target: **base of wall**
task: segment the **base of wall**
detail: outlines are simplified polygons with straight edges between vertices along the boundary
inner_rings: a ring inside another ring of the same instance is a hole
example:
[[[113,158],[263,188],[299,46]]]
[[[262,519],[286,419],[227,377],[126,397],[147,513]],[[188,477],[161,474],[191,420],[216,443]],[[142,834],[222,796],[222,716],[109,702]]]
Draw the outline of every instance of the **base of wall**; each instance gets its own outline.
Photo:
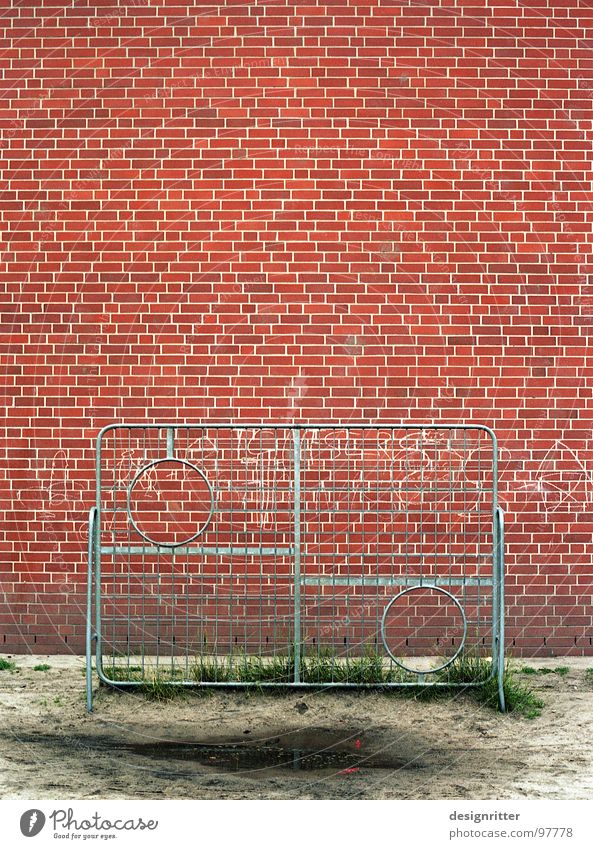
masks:
[[[576,638],[572,640],[561,640],[555,637],[543,638],[537,643],[533,640],[507,642],[505,651],[507,658],[518,657],[534,657],[545,658],[568,657],[593,657],[593,646],[590,638]],[[77,639],[70,641],[54,639],[50,641],[42,639],[3,640],[0,636],[0,655],[47,655],[51,654],[62,655],[85,655],[85,646],[83,641]]]

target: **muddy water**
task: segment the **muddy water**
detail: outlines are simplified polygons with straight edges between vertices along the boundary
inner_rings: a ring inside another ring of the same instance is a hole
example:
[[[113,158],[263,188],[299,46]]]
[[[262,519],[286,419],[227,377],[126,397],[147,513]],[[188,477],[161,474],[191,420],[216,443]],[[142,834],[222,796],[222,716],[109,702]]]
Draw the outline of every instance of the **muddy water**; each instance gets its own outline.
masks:
[[[369,769],[422,769],[423,765],[397,756],[393,753],[369,752],[365,746],[363,734],[343,740],[334,733],[322,730],[284,735],[262,741],[209,744],[187,742],[163,741],[156,743],[140,743],[126,746],[127,751],[154,760],[177,760],[197,762],[203,766],[236,772],[243,772],[267,770],[340,771],[354,771],[361,768]]]
[[[227,741],[172,740],[166,739],[134,742],[102,736],[94,737],[70,736],[61,744],[91,752],[130,758],[136,763],[144,760],[156,774],[167,774],[177,766],[194,764],[219,771],[259,775],[269,772],[301,771],[312,772],[354,773],[360,770],[422,770],[427,766],[417,758],[406,757],[389,747],[384,750],[372,751],[362,731],[340,733],[323,729],[309,729],[255,739],[231,739]],[[29,735],[23,742],[45,746],[55,745],[61,740],[43,735]]]

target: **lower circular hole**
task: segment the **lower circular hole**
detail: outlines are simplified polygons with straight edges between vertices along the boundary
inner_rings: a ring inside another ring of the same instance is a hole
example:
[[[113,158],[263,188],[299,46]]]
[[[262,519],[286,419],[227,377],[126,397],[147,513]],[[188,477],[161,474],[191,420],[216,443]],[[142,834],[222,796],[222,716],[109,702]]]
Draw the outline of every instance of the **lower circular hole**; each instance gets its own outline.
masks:
[[[385,647],[390,655],[400,666],[414,673],[434,672],[451,662],[462,649],[465,635],[465,622],[463,613],[458,603],[449,592],[433,586],[407,588],[397,595],[387,606],[383,620],[382,634]]]

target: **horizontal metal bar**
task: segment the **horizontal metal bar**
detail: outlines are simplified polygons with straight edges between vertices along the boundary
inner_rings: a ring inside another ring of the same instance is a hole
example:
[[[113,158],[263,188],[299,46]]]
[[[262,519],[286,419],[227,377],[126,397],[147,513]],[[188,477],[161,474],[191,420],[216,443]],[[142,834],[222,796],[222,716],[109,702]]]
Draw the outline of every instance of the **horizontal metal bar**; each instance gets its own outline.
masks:
[[[331,682],[316,683],[310,682],[287,682],[283,683],[251,681],[239,682],[217,682],[177,681],[164,679],[168,684],[180,687],[207,688],[212,688],[216,687],[238,689],[250,688],[303,689],[365,689],[374,690],[404,688],[408,687],[462,688],[483,686],[485,681],[461,683],[441,681],[435,682],[422,680],[406,682],[367,683]],[[109,685],[116,688],[135,688],[143,686],[146,682],[142,680],[136,681],[113,681],[99,674],[100,680]],[[431,673],[428,670],[420,676],[424,678]],[[161,664],[161,668],[166,668],[165,664]]]
[[[246,546],[242,547],[230,546],[178,546],[132,545],[122,546],[101,546],[101,554],[157,554],[166,555],[179,554],[186,555],[195,554],[199,555],[276,556],[294,556],[294,547],[252,547]]]
[[[427,483],[422,486],[411,487],[397,486],[382,489],[376,487],[371,483],[364,485],[357,486],[355,482],[350,488],[346,487],[341,488],[330,485],[326,487],[303,487],[303,493],[315,493],[322,492],[329,495],[336,493],[367,493],[371,495],[378,494],[387,494],[405,492],[421,494],[432,493],[446,493],[453,495],[460,493],[463,494],[475,494],[492,493],[492,488],[474,488],[450,487],[434,487]],[[477,512],[468,508],[464,512]],[[482,512],[491,514],[491,510],[484,510]],[[245,492],[242,488],[239,492]]]
[[[174,615],[167,616],[167,624],[174,625],[187,622],[209,624],[216,622],[227,624],[237,622],[232,616],[222,617],[214,615],[207,616],[203,615],[188,615],[182,614]],[[255,616],[243,617],[243,622],[256,626],[260,623],[273,626],[274,621],[290,621],[292,613],[283,615],[274,613],[259,618]],[[110,615],[104,611],[104,619],[111,624],[130,622],[129,617],[125,616]],[[163,613],[143,616],[142,625],[161,623]],[[184,643],[172,643],[171,638],[160,636],[160,641],[170,645],[184,645]],[[247,601],[260,601],[254,597],[246,598],[242,596],[239,603],[243,603]],[[160,600],[162,604],[172,607],[170,598]],[[104,599],[106,602],[115,601],[116,597],[112,596]],[[224,602],[235,600],[236,596],[229,600],[229,596],[224,596]],[[291,600],[287,597],[278,599],[287,603]],[[154,635],[144,634],[147,639],[154,639]],[[328,621],[335,621],[329,617],[324,618]],[[241,641],[249,643],[249,634],[246,640]],[[138,620],[131,624],[140,624]],[[192,601],[196,600],[192,595]],[[321,620],[323,617],[315,617]],[[115,643],[117,644],[117,637]]]
[[[302,576],[302,582],[307,585],[316,586],[389,586],[393,585],[414,586],[450,586],[454,585],[471,586],[491,586],[493,582],[492,578],[483,577],[477,578],[465,578],[461,576],[442,577],[432,576],[413,578],[404,575],[384,577],[380,576],[319,576]]]
[[[370,560],[374,567],[386,567],[392,565],[392,561],[386,562],[382,560],[377,563],[377,552],[354,552],[344,553],[343,558],[345,564]],[[148,554],[155,553],[155,550],[149,547],[135,546],[130,547],[122,546],[107,546],[101,549],[102,554]],[[276,549],[250,550],[246,552],[244,548],[241,552],[236,551],[232,554],[242,554],[246,556],[271,556],[278,555],[291,556],[291,549]],[[102,571],[102,577],[107,578],[120,579],[129,575],[134,575],[138,574],[136,570],[125,571],[123,567],[118,571]],[[302,554],[311,561],[322,561],[327,558],[317,550],[311,551],[303,550]],[[192,549],[189,553],[208,554],[212,556],[223,555],[228,557],[228,552],[221,550]],[[468,558],[467,566],[478,566],[484,569],[490,568],[492,564],[490,560],[481,559],[479,562]],[[163,549],[159,552],[165,556],[178,553],[188,553],[185,549]],[[422,557],[409,552],[408,559],[419,563]],[[273,574],[269,576],[277,580],[285,579],[292,580],[290,575],[285,576]],[[212,573],[204,573],[198,570],[191,573],[192,575],[207,577]],[[332,575],[323,575],[319,577],[326,577],[331,581]],[[405,558],[404,551],[397,560]],[[145,577],[150,577],[151,572],[146,572]],[[227,573],[221,572],[221,577],[225,577]],[[244,577],[248,577],[250,573],[246,573]],[[240,580],[241,576],[234,575]],[[341,577],[337,573],[336,578]]]
[[[422,486],[409,487],[398,486],[378,488],[371,483],[358,485],[354,483],[351,487],[336,487],[330,483],[326,486],[305,486],[301,487],[302,494],[315,493],[323,493],[329,495],[336,493],[354,493],[385,494],[405,492],[422,494],[435,492],[452,494],[477,494],[492,493],[492,488],[432,487],[429,482]],[[241,495],[275,493],[291,495],[293,491],[292,487],[285,487],[261,484],[261,486],[249,487],[239,485],[233,489],[223,486],[217,486],[219,491],[237,493]],[[102,486],[102,492],[128,492],[129,486],[123,485],[111,487]],[[127,512],[126,507],[114,507],[111,512]],[[243,512],[254,512],[253,508],[245,508]],[[265,513],[278,511],[260,509]],[[477,512],[473,509],[466,508],[466,512]],[[491,515],[491,509],[482,511]]]
[[[242,430],[266,428],[271,429],[292,431],[297,430],[358,430],[362,429],[378,431],[382,429],[433,430],[480,430],[494,435],[490,428],[482,424],[453,422],[420,423],[418,424],[406,422],[394,423],[384,422],[346,422],[334,421],[330,423],[294,423],[290,424],[264,421],[260,422],[195,422],[189,421],[153,423],[136,423],[123,421],[108,425],[100,431],[99,436],[104,433],[117,428],[152,429],[192,429],[196,428],[205,429],[237,429]]]

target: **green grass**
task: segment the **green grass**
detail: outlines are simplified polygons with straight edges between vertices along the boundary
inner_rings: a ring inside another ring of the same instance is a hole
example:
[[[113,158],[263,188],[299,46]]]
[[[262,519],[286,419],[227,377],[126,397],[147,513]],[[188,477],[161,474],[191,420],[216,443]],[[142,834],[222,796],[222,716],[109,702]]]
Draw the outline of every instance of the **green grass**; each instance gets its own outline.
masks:
[[[478,703],[495,710],[499,708],[498,680],[492,677],[492,662],[485,658],[469,654],[462,654],[447,668],[436,674],[435,678],[446,685],[438,688],[418,688],[417,697],[431,699],[451,696],[463,689],[463,685],[471,682],[479,686],[467,686],[465,692]],[[530,719],[540,716],[545,703],[534,692],[531,687],[517,680],[516,671],[507,664],[503,675],[503,688],[506,710]]]
[[[136,665],[130,666],[108,665],[103,667],[103,671],[106,677],[113,681],[143,681],[142,666]],[[84,671],[86,672],[86,666]]]
[[[592,686],[593,686],[593,668],[592,668],[585,670],[585,679],[586,683]]]
[[[141,690],[148,699],[152,701],[163,702],[170,701],[176,697],[184,694],[184,688],[170,681],[164,680],[159,675],[154,675],[142,683]]]
[[[503,687],[507,712],[514,712],[523,716],[528,719],[534,719],[541,715],[544,704],[543,700],[537,696],[529,686],[518,681],[513,670],[506,666],[503,678]],[[497,710],[498,702],[498,684],[496,679],[489,679],[482,687],[477,690],[477,698],[483,704]]]
[[[469,653],[461,653],[453,662],[450,666],[438,673],[440,680],[450,684],[463,684],[469,682],[485,684],[492,673],[492,662],[485,658]]]
[[[542,676],[555,674],[563,677],[569,674],[570,668],[566,666],[561,666],[553,668],[549,667],[540,667],[536,668],[529,666],[523,666],[518,671],[526,675],[542,675]]]
[[[15,671],[17,668],[16,663],[4,658],[0,658],[0,671]]]
[[[41,663],[43,664],[38,664],[33,667],[34,672],[35,671],[42,672],[48,671],[52,668],[49,664]]]
[[[319,649],[315,654],[303,655],[300,662],[300,678],[302,682],[322,685],[347,683],[383,686],[383,691],[393,696],[412,697],[421,700],[437,699],[465,693],[477,702],[493,709],[498,709],[498,682],[492,678],[492,662],[485,658],[463,653],[443,670],[427,675],[426,680],[433,680],[442,686],[437,687],[415,686],[418,678],[388,663],[372,649],[360,657],[338,658],[330,650]],[[239,654],[228,656],[197,657],[187,670],[180,666],[161,666],[158,670],[148,665],[116,665],[103,667],[104,674],[112,681],[137,682],[147,698],[160,702],[168,701],[188,692],[179,682],[187,680],[206,685],[222,682],[248,683],[252,690],[265,690],[261,685],[266,683],[289,684],[294,677],[294,655],[264,657]],[[516,670],[506,665],[503,682],[507,710],[532,720],[540,715],[544,704],[530,687],[517,679]],[[527,674],[540,674],[539,670],[523,666],[517,671]],[[540,672],[565,675],[566,666]],[[385,685],[408,682],[411,686],[400,688],[390,688]],[[204,695],[212,691],[205,687],[194,692]],[[593,668],[586,679],[593,686]],[[463,687],[470,682],[478,685]]]
[[[183,694],[183,688],[174,683],[175,677],[180,679],[184,676],[178,674],[180,670],[168,669],[166,674],[162,668],[158,670],[151,668],[145,667],[144,671],[141,665],[126,665],[109,665],[103,666],[103,673],[110,680],[116,682],[136,682],[140,685],[139,689],[150,700],[161,702],[168,701]]]
[[[191,678],[197,682],[205,683],[226,682],[248,682],[257,686],[265,683],[288,684],[294,679],[294,655],[261,657],[239,654],[231,657],[215,658],[199,658],[190,669]],[[328,650],[321,649],[314,654],[302,656],[300,660],[300,680],[304,683],[321,684],[326,683],[387,684],[402,678],[400,671],[385,666],[383,657],[369,650],[363,657],[339,659]]]

